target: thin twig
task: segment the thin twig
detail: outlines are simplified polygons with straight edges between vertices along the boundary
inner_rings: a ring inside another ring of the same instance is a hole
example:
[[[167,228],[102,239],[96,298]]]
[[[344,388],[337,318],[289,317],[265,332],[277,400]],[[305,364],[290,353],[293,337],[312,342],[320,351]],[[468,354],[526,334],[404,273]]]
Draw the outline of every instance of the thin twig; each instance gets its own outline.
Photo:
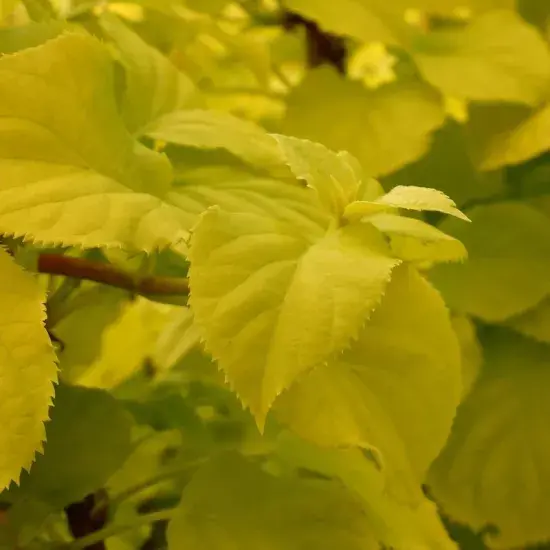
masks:
[[[124,271],[110,264],[90,260],[82,258],[77,258],[56,254],[40,254],[38,261],[38,272],[53,275],[58,275],[83,280],[87,280],[127,290],[133,293],[143,295],[163,295],[167,296],[180,295],[187,295],[189,291],[188,279],[184,277],[142,276]]]

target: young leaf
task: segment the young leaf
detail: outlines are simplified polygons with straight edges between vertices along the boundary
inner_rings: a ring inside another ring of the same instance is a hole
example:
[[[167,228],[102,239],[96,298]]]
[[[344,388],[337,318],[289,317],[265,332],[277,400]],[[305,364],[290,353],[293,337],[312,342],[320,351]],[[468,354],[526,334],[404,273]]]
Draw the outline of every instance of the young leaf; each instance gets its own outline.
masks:
[[[278,478],[266,473],[257,465],[247,462],[238,456],[231,454],[212,461],[200,469],[184,490],[180,504],[168,528],[168,546],[170,550],[189,550],[201,547],[211,550],[224,550],[231,548],[242,550],[256,550],[263,548],[274,550],[298,550],[309,548],[320,550],[333,550],[338,547],[347,550],[375,550],[379,546],[371,535],[359,500],[335,482],[289,478]]]
[[[320,142],[331,149],[348,151],[358,159],[367,174],[374,177],[389,173],[422,156],[429,147],[431,133],[443,124],[445,116],[439,95],[428,86],[420,82],[398,82],[373,90],[367,90],[361,84],[345,80],[330,69],[325,67],[309,71],[302,82],[289,95],[287,112],[282,125],[283,133]]]
[[[280,135],[273,135],[281,149],[283,157],[296,178],[305,180],[309,186],[315,190],[324,208],[333,216],[339,219],[345,208],[357,195],[360,183],[360,175],[356,171],[357,161],[344,152],[336,153],[318,143]]]
[[[224,149],[248,163],[265,170],[272,166],[280,165],[281,161],[276,145],[266,132],[260,127],[251,122],[243,120],[226,113],[213,111],[197,110],[174,111],[152,122],[144,129],[144,133],[154,139],[185,146],[208,149]]]
[[[519,15],[511,11],[494,11],[476,18],[467,26],[458,30],[435,31],[417,39],[413,55],[426,79],[445,94],[449,96],[479,101],[498,101],[519,102],[534,106],[546,95],[550,79],[550,50],[538,31],[523,21]]]
[[[546,390],[550,382],[549,346],[530,341],[509,331],[498,330],[485,343],[485,361],[481,375],[468,397],[460,407],[447,445],[432,467],[429,478],[431,491],[447,513],[455,519],[479,530],[488,525],[494,525],[499,531],[498,536],[491,536],[489,541],[491,548],[521,548],[550,539],[550,527],[547,520],[548,498],[547,486],[550,480],[550,467],[547,457],[550,452],[550,443],[545,426],[545,420],[550,413]]]
[[[412,262],[443,262],[464,260],[467,256],[467,251],[463,244],[459,241],[423,221],[398,215],[381,213],[370,216],[367,220],[383,233],[389,236],[391,248],[394,254],[402,260]]]
[[[424,187],[404,186],[397,186],[386,194],[372,201],[356,201],[348,205],[345,210],[344,215],[346,218],[351,220],[359,218],[388,209],[397,208],[419,211],[435,211],[451,215],[466,221],[471,221],[464,214],[457,209],[455,203],[441,191]]]
[[[147,250],[182,239],[182,212],[167,202],[166,196],[171,178],[171,168],[166,158],[145,148],[130,137],[118,115],[113,89],[113,66],[106,50],[97,40],[83,34],[65,34],[42,45],[0,58],[0,232],[48,243],[61,243],[88,247],[101,246],[128,246]]]
[[[126,84],[122,104],[122,113],[127,126],[133,134],[143,134],[146,127],[157,122],[159,118],[168,113],[179,110],[189,104],[195,92],[193,83],[182,73],[159,51],[144,42],[142,38],[123,23],[113,14],[106,12],[101,17],[99,21],[102,29],[114,42],[120,53],[122,63],[125,70],[125,80]]]
[[[467,313],[488,322],[499,322],[533,307],[550,292],[548,274],[550,267],[550,219],[534,208],[518,202],[507,202],[473,208],[469,213],[473,224],[465,224],[448,219],[441,226],[442,230],[460,240],[468,251],[468,261],[463,264],[448,264],[436,266],[429,276],[442,292],[448,305],[458,311]]]
[[[278,417],[303,438],[326,447],[357,446],[366,449],[377,448],[390,484],[388,490],[415,494],[431,462],[437,455],[446,441],[461,393],[459,346],[446,309],[440,295],[412,268],[404,266],[395,270],[384,298],[349,350],[303,376],[274,404]]]
[[[113,473],[121,466],[131,450],[130,430],[132,426],[131,417],[117,401],[109,394],[100,390],[60,385],[56,387],[56,393],[50,422],[46,425],[46,442],[43,455],[39,455],[29,474],[21,479],[20,496],[31,495],[60,508],[68,504],[79,500],[102,487]]]
[[[300,375],[327,359],[330,355],[349,345],[381,298],[392,270],[400,261],[392,258],[380,233],[370,225],[351,225],[331,230],[319,225],[306,228],[276,217],[249,213],[231,214],[215,208],[204,213],[194,232],[190,253],[190,303],[197,322],[204,332],[207,348],[218,361],[232,387],[251,410],[261,427],[274,398]]]
[[[32,276],[22,270],[12,259],[5,250],[0,248],[0,313],[2,320],[2,331],[0,339],[0,417],[4,419],[0,434],[0,448],[6,450],[0,454],[0,489],[7,487],[13,479],[18,482],[21,470],[30,468],[36,453],[41,451],[45,436],[44,423],[48,418],[48,412],[54,392],[54,383],[58,379],[54,353],[47,333],[44,327],[45,314],[44,305],[45,296]]]

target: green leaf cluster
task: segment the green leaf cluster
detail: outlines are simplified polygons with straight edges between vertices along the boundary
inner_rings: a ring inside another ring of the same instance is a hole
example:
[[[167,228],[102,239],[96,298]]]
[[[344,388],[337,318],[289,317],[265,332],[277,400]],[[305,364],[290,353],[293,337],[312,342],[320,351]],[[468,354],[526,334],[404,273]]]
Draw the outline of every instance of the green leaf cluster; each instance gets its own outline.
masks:
[[[0,2],[0,412],[0,549],[217,550],[459,550],[539,548],[550,540],[548,407],[550,329],[550,9],[537,0],[288,0],[284,2],[212,0],[26,0]]]

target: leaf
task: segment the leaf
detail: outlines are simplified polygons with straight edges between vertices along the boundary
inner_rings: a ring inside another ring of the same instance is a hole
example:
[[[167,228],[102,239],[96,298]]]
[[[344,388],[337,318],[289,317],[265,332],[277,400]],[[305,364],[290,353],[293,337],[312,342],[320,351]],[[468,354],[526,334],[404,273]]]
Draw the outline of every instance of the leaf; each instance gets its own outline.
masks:
[[[436,262],[459,261],[467,258],[467,250],[461,242],[447,235],[438,229],[420,220],[391,214],[382,214],[371,215],[367,220],[390,238],[390,245],[394,255],[405,261],[414,262]]]
[[[372,535],[384,545],[399,550],[421,549],[440,550],[456,550],[456,546],[450,540],[441,523],[434,505],[423,496],[418,488],[418,502],[410,506],[391,498],[384,489],[384,477],[372,462],[358,449],[337,450],[333,449],[321,449],[283,431],[278,437],[276,451],[278,458],[296,468],[338,480],[360,497],[364,505],[365,521],[369,526]]]
[[[473,386],[478,377],[482,367],[483,359],[483,352],[482,347],[477,337],[475,324],[466,316],[456,315],[452,318],[452,324],[460,345],[461,353],[462,375],[462,386],[463,388],[462,395],[466,396]]]
[[[18,3],[18,0],[0,0],[0,21],[4,20],[15,8]]]
[[[64,320],[66,339],[62,339],[66,351],[72,354],[73,364],[61,365],[68,367],[62,374],[62,379],[69,383],[82,386],[109,389],[115,387],[141,369],[149,354],[153,351],[157,337],[167,320],[170,307],[160,306],[141,297],[127,303],[113,296],[110,303],[104,303],[104,308],[111,308],[111,315],[102,308],[95,315],[110,316],[95,341],[96,357],[80,355],[78,351],[86,337],[88,324],[91,320],[86,320],[86,311],[77,311]],[[92,314],[91,308],[88,308],[88,315]],[[65,350],[61,357],[65,356]]]
[[[7,487],[12,480],[18,481],[21,471],[30,468],[36,453],[42,450],[42,443],[45,437],[44,423],[48,418],[48,413],[54,391],[53,385],[57,379],[57,370],[54,353],[47,333],[44,327],[45,314],[44,305],[44,293],[31,275],[23,271],[10,257],[5,250],[0,248],[0,313],[2,320],[2,329],[0,340],[0,415],[3,419],[3,426],[0,430],[0,448],[6,450],[0,454],[0,489]]]
[[[181,109],[190,103],[195,92],[193,83],[170,62],[161,52],[147,44],[142,38],[123,23],[113,14],[105,12],[99,20],[102,29],[115,44],[119,52],[125,71],[126,86],[122,103],[122,114],[129,130],[135,134],[143,134],[148,126],[155,123],[164,115]]]
[[[64,22],[51,20],[43,22],[31,22],[25,25],[0,27],[0,53],[5,54],[11,54],[27,48],[34,47],[41,45],[47,41],[58,36],[64,31],[70,30],[78,33],[79,27],[70,25]]]
[[[165,372],[169,370],[173,367],[199,345],[202,339],[202,335],[200,330],[194,321],[194,317],[190,308],[180,308],[174,312],[163,329],[155,343],[151,358],[158,370]]]
[[[513,0],[417,0],[412,4],[407,0],[393,0],[389,3],[382,0],[342,0],[337,4],[329,2],[321,2],[317,0],[288,0],[285,4],[289,10],[296,12],[315,21],[325,30],[337,34],[342,34],[361,41],[368,42],[378,41],[393,45],[401,43],[407,44],[411,33],[412,29],[406,25],[405,14],[407,9],[413,7],[418,10],[441,14],[450,15],[458,8],[471,8],[481,11],[490,10],[498,7],[513,8],[514,4]]]
[[[67,306],[71,311],[56,323],[53,333],[63,344],[63,348],[59,353],[59,358],[62,380],[68,383],[76,383],[77,378],[102,354],[102,340],[104,333],[120,316],[129,295],[123,290],[96,285],[81,291]]]
[[[500,172],[480,173],[475,166],[471,157],[464,129],[461,125],[454,123],[448,123],[434,134],[433,144],[428,154],[412,164],[407,165],[399,171],[384,178],[382,182],[385,189],[390,189],[398,185],[417,186],[436,188],[453,198],[459,207],[464,204],[474,199],[482,199],[503,192],[503,184]]]
[[[87,247],[104,246],[124,246],[148,250],[177,241],[185,236],[180,211],[169,203],[166,197],[171,177],[171,168],[166,158],[153,152],[131,139],[118,116],[113,89],[113,67],[106,50],[97,40],[82,34],[65,34],[40,46],[0,58],[0,232],[44,242]]]
[[[367,90],[361,84],[344,80],[333,70],[325,67],[309,71],[300,84],[289,94],[287,111],[282,126],[283,133],[320,142],[332,150],[346,150],[358,159],[367,174],[374,177],[389,173],[422,156],[430,146],[430,134],[443,124],[445,117],[440,98],[434,90],[420,82],[398,82],[373,90]]]
[[[425,78],[444,93],[449,96],[478,101],[507,101],[535,105],[546,96],[550,78],[550,52],[546,43],[536,29],[523,21],[519,15],[511,11],[494,11],[473,19],[469,25],[457,30],[435,31],[416,38],[413,56]]]
[[[219,167],[209,166],[183,171],[177,175],[176,185],[171,197],[182,213],[185,226],[192,227],[197,223],[201,214],[210,207],[216,205],[229,212],[246,212],[269,218],[274,216],[283,222],[300,225],[302,231],[307,232],[328,224],[327,215],[319,209],[317,199],[313,190],[303,188],[294,182],[290,183],[268,177],[256,175],[241,169],[235,169],[224,166]]]
[[[550,106],[547,102],[534,111],[521,106],[502,105],[492,106],[480,106],[472,110],[471,120],[468,129],[472,154],[480,170],[493,170],[508,165],[513,165],[521,163],[539,155],[550,149]]]
[[[271,166],[280,165],[281,161],[276,145],[267,133],[260,127],[251,122],[243,120],[226,113],[213,111],[197,110],[174,111],[156,120],[147,126],[144,131],[148,136],[154,139],[185,146],[208,149],[224,149],[248,163],[265,170]]]
[[[550,344],[550,299],[548,297],[532,308],[506,321],[506,325],[524,335],[540,342]]]
[[[321,144],[280,135],[273,135],[282,151],[285,160],[296,178],[305,180],[310,188],[315,190],[324,208],[339,220],[345,208],[357,195],[360,183],[360,176],[357,172],[357,161],[345,152],[335,152],[329,150]]]
[[[550,527],[547,520],[548,498],[547,488],[550,480],[550,471],[547,457],[550,450],[545,423],[550,413],[546,390],[550,381],[549,348],[503,330],[493,330],[493,334],[484,343],[485,361],[481,376],[464,403],[460,406],[448,444],[433,466],[429,478],[431,490],[446,512],[456,520],[468,524],[477,531],[491,523],[501,531],[498,536],[490,536],[489,543],[492,548],[520,548],[550,539]]]
[[[550,292],[548,274],[550,267],[550,220],[537,210],[522,203],[510,202],[475,207],[468,212],[473,224],[465,224],[447,220],[441,226],[442,230],[460,240],[468,251],[468,261],[463,264],[453,264],[439,265],[432,270],[430,278],[442,292],[447,304],[456,311],[470,314],[487,322],[500,322],[535,306]]]
[[[56,394],[50,422],[46,426],[46,443],[43,455],[38,457],[28,476],[22,477],[20,494],[38,496],[44,501],[61,508],[70,503],[78,501],[103,486],[109,478],[123,463],[131,451],[130,429],[132,425],[130,416],[116,400],[107,393],[100,390],[61,385],[56,388]]]
[[[306,548],[325,550],[340,548],[348,550],[374,550],[379,546],[372,538],[364,521],[363,511],[357,499],[336,483],[288,478],[278,478],[266,473],[259,467],[232,454],[212,461],[200,469],[184,490],[180,504],[168,528],[168,547],[173,550],[188,550],[203,547],[213,550],[224,550],[228,548],[243,550],[256,550],[263,547],[272,550],[300,550]]]
[[[307,228],[276,217],[249,213],[231,214],[212,208],[204,214],[194,231],[190,254],[190,302],[196,321],[203,331],[207,348],[218,361],[232,387],[255,416],[260,427],[275,397],[299,376],[348,345],[380,300],[392,270],[400,261],[391,258],[381,235],[370,225],[352,225],[330,230],[311,221],[311,226]]]
[[[345,217],[350,220],[361,218],[370,214],[379,212],[387,209],[398,208],[417,211],[435,211],[451,215],[466,221],[471,221],[464,214],[457,209],[455,203],[441,191],[424,187],[406,186],[397,186],[384,195],[372,201],[356,201],[348,205],[344,213]]]
[[[404,492],[415,495],[431,462],[437,455],[446,441],[461,393],[459,347],[444,304],[438,293],[412,268],[403,266],[395,270],[385,296],[354,344],[340,356],[302,376],[289,390],[281,395],[275,405],[277,416],[304,439],[325,447],[359,447],[369,450],[374,448],[388,479],[388,491],[393,494]]]

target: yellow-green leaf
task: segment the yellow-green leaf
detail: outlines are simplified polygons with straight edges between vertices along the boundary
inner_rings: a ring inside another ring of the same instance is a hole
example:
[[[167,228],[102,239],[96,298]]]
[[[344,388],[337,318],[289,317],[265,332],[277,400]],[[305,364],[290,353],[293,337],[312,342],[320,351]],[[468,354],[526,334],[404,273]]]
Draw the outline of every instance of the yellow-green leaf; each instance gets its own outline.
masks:
[[[131,451],[131,417],[114,397],[100,390],[60,385],[56,389],[56,393],[51,418],[46,427],[46,443],[44,447],[44,454],[39,456],[30,471],[30,475],[22,477],[19,495],[32,495],[59,508],[79,500],[90,493],[102,488],[109,478],[123,463]]]
[[[282,126],[282,131],[286,134],[317,141],[335,151],[344,150],[348,151],[359,160],[366,174],[374,177],[389,173],[422,156],[430,146],[430,134],[444,123],[445,116],[439,95],[429,86],[417,81],[401,81],[373,90],[368,90],[361,84],[344,79],[331,69],[324,67],[309,71],[301,83],[289,94],[287,111]]]
[[[262,128],[251,122],[243,120],[223,112],[190,109],[183,111],[175,111],[167,114],[150,123],[144,131],[150,138],[180,145],[204,149],[224,149],[245,161],[257,167],[265,170],[281,163],[280,155],[273,140]]]
[[[540,342],[550,344],[550,298],[546,298],[534,307],[516,316],[509,319],[506,323],[506,325],[523,334]]]
[[[386,489],[384,475],[368,457],[358,449],[322,449],[286,432],[282,432],[277,439],[276,449],[277,455],[285,465],[320,474],[327,477],[336,479],[361,498],[364,507],[365,519],[374,538],[385,545],[396,550],[457,550],[447,534],[437,513],[436,507],[421,494],[420,487],[417,487],[414,499],[409,504],[391,497]]]
[[[550,81],[550,51],[545,41],[535,28],[523,21],[519,15],[511,11],[493,11],[472,20],[470,24],[458,30],[437,31],[421,36],[416,40],[413,56],[426,79],[446,95],[476,101],[498,101],[517,102],[535,105],[546,95]]]
[[[459,241],[423,221],[398,215],[381,213],[370,216],[367,220],[389,237],[392,251],[396,256],[405,261],[416,262],[443,262],[464,260],[467,256],[467,251],[463,244]]]
[[[128,127],[132,133],[140,134],[144,133],[146,127],[155,122],[164,115],[181,109],[190,103],[195,92],[193,83],[170,62],[165,55],[146,43],[142,38],[123,23],[113,14],[106,12],[101,17],[99,21],[102,29],[115,44],[119,52],[125,71],[125,89],[122,104],[123,117]]]
[[[0,249],[0,315],[2,319],[2,330],[0,338],[0,415],[3,419],[0,435],[0,448],[5,449],[0,455],[0,489],[6,488],[12,480],[18,481],[21,471],[30,468],[37,452],[41,451],[45,434],[44,423],[48,418],[48,412],[54,393],[54,382],[58,379],[54,353],[45,326],[44,294],[31,275],[23,271],[12,259],[5,250]]]
[[[172,175],[170,164],[166,158],[149,150],[131,138],[119,116],[113,88],[113,64],[104,46],[98,41],[81,33],[67,33],[44,44],[0,59],[0,232],[48,243],[61,243],[88,247],[101,246],[124,246],[148,250],[177,241],[183,237],[182,213],[166,199]]]
[[[550,526],[548,522],[548,493],[546,489],[550,481],[550,441],[546,427],[550,410],[547,392],[550,382],[550,349],[547,345],[535,343],[509,331],[498,330],[484,341],[485,361],[481,375],[474,387],[459,409],[448,444],[432,467],[429,478],[431,491],[446,513],[456,520],[467,524],[477,531],[488,525],[493,525],[500,531],[498,535],[487,537],[492,548],[521,548],[550,539]]]
[[[379,547],[371,535],[359,500],[335,482],[292,478],[278,478],[266,473],[258,466],[231,454],[214,460],[201,468],[183,491],[181,502],[169,524],[168,533],[168,545],[170,550],[194,550],[200,547],[210,550],[224,550],[231,548],[242,550],[257,550],[263,548],[273,550],[300,550],[308,548],[319,550],[333,550],[337,548],[348,550],[374,550]]]
[[[281,149],[284,158],[296,178],[304,180],[318,195],[321,203],[328,212],[339,219],[345,208],[357,195],[360,183],[359,167],[356,160],[345,152],[334,152],[320,144],[305,140],[279,135],[273,135]]]
[[[346,218],[351,220],[361,218],[377,212],[394,208],[398,208],[417,211],[435,211],[451,215],[466,221],[471,221],[461,211],[457,209],[455,203],[442,192],[431,188],[411,186],[396,186],[386,194],[372,201],[356,201],[348,205],[345,210],[344,214]]]
[[[226,374],[230,384],[261,425],[274,399],[300,375],[348,345],[381,299],[392,270],[400,261],[391,257],[381,234],[372,226],[362,224],[327,230],[327,226],[312,222],[309,228],[278,217],[251,213],[233,214],[213,208],[204,214],[194,231],[190,254],[190,302],[196,321],[203,331],[207,347]]]
[[[521,203],[512,201],[485,206],[479,206],[468,212],[473,223],[466,224],[448,218],[441,226],[442,230],[460,240],[468,251],[468,261],[462,264],[448,264],[436,266],[430,276],[442,293],[448,305],[457,311],[469,314],[488,322],[499,322],[533,307],[550,292],[550,282],[548,276],[550,268],[550,220],[536,209]]]
[[[391,491],[415,493],[431,462],[437,455],[446,441],[461,393],[459,347],[444,304],[440,296],[413,268],[403,266],[395,270],[386,295],[351,347],[340,356],[314,369],[283,393],[275,405],[278,417],[303,438],[323,446],[357,446],[367,449],[376,448],[380,456],[381,464],[388,477]]]
[[[515,105],[498,105],[490,106],[484,105],[473,109],[468,131],[472,154],[479,168],[483,170],[493,170],[508,165],[512,165],[521,163],[539,155],[550,149],[550,105],[546,103],[536,109],[529,109],[523,106]]]

